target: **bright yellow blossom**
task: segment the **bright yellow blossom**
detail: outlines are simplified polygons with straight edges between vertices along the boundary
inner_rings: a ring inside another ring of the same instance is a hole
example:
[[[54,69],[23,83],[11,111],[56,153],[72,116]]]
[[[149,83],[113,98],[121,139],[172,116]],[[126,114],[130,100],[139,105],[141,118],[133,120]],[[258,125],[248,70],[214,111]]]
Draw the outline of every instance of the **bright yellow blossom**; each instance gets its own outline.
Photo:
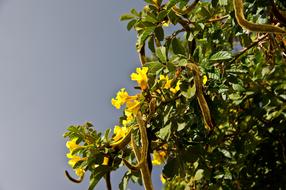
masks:
[[[76,144],[77,138],[75,138],[69,141],[67,141],[66,146],[70,151],[71,152],[72,152],[76,149],[82,146],[79,146],[81,145]]]
[[[74,167],[77,162],[87,160],[87,158],[85,157],[83,158],[77,155],[71,155],[70,153],[66,155],[68,156],[67,157],[71,159],[68,161],[68,163],[69,165],[73,167]]]
[[[123,87],[118,93],[117,92],[116,98],[112,98],[111,102],[113,106],[117,108],[118,109],[120,109],[121,106],[125,104],[132,104],[132,102],[136,101],[136,100],[138,97],[138,95],[131,96],[127,93]]]
[[[174,94],[178,91],[180,90],[181,81],[179,79],[176,84],[176,87],[174,88],[170,88],[170,91],[174,93]]]
[[[127,111],[132,113],[132,114],[136,115],[138,111],[140,108],[140,102],[137,100],[132,100],[134,101],[129,101],[126,103],[126,107]]]
[[[112,105],[118,109],[120,109],[121,106],[126,103],[126,102],[129,97],[128,92],[125,91],[125,88],[122,88],[117,94],[115,100],[113,97],[111,101]]]
[[[104,155],[103,161],[101,165],[108,165],[109,161],[109,158],[105,156]],[[98,164],[94,164],[93,168],[94,167],[95,168],[99,166]]]
[[[203,77],[203,81],[202,81],[204,85],[205,85],[208,79],[208,78],[205,74]]]
[[[137,68],[136,71],[138,73],[132,73],[131,76],[131,80],[137,81],[138,84],[142,90],[143,90],[147,89],[148,85],[148,79],[147,77],[148,67],[142,67],[142,70],[141,68]]]
[[[165,160],[166,156],[166,151],[154,151],[153,153],[153,157],[152,164],[154,165],[158,165],[162,164]]]
[[[168,27],[170,23],[169,21],[163,21],[162,24],[163,27]]]
[[[80,177],[82,177],[84,175],[85,171],[85,170],[81,168],[77,168],[76,170],[75,168],[75,174]]]
[[[164,184],[166,183],[166,180],[162,174],[160,175],[160,179],[163,185]]]
[[[104,157],[104,159],[102,165],[108,165],[109,159],[108,157]]]
[[[133,121],[134,117],[133,118],[132,112],[131,112],[126,109],[124,112],[125,112],[126,119],[122,121],[123,126],[125,126],[132,121]]]
[[[119,141],[120,139],[125,137],[128,132],[129,129],[126,127],[121,127],[116,125],[114,128],[114,132],[115,136],[113,138],[114,141]]]
[[[170,89],[172,80],[170,80],[168,76],[160,75],[160,79],[159,77],[160,81],[161,81],[165,80],[166,82],[164,86],[165,89]]]

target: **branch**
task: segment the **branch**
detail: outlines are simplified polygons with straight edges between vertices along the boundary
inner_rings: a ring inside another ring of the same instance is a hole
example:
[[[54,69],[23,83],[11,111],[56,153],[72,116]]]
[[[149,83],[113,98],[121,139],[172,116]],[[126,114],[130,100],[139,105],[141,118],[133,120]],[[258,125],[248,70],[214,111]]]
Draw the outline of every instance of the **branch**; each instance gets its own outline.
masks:
[[[112,190],[112,187],[110,177],[110,172],[107,172],[106,177],[105,175],[106,186],[107,190]]]
[[[229,15],[224,15],[226,16],[222,16],[217,18],[211,19],[206,22],[210,23],[220,21],[225,19],[229,17]]]
[[[244,53],[256,45],[267,37],[268,37],[268,34],[266,34],[264,35],[255,41],[247,47],[242,50],[242,51],[235,55],[235,58],[234,56],[233,60],[230,61],[230,64],[234,63],[237,59],[243,55]]]

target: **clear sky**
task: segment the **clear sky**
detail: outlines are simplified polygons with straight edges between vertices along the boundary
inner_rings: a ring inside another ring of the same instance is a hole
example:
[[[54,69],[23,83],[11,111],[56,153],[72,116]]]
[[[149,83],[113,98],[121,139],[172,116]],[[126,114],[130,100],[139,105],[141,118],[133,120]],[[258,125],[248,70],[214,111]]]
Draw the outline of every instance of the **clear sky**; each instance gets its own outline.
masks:
[[[126,23],[119,22],[119,16],[133,8],[142,9],[143,0],[0,0],[0,130],[0,170],[0,190],[82,190],[87,189],[87,178],[83,184],[73,184],[64,177],[64,170],[70,168],[67,164],[65,141],[62,136],[68,126],[72,124],[81,124],[90,120],[101,132],[106,128],[112,128],[116,123],[121,112],[112,107],[110,100],[122,86],[130,90],[135,83],[130,81],[130,75],[139,64],[135,48],[135,33],[126,31]],[[116,190],[120,179],[116,176],[112,176],[112,181]],[[105,189],[102,185],[97,189]],[[138,189],[132,185],[130,189]]]

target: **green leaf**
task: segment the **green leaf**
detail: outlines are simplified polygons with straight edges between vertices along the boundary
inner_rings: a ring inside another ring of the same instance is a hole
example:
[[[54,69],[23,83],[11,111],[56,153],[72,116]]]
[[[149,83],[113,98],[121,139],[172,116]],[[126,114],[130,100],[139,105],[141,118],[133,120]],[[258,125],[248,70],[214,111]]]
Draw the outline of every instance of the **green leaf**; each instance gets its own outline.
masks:
[[[204,171],[203,169],[198,169],[196,172],[195,176],[194,177],[195,182],[196,181],[200,181],[202,179]]]
[[[157,61],[153,61],[155,62],[147,62],[144,66],[148,67],[148,74],[155,75],[157,71],[164,67],[165,66],[161,63]]]
[[[239,84],[232,84],[232,88],[236,91],[242,92],[245,91],[245,88]]]
[[[129,171],[127,171],[124,175],[119,185],[119,189],[122,190],[126,190],[127,189],[128,181],[129,181],[131,172]]]
[[[92,172],[90,176],[90,178],[88,190],[93,190],[94,188],[98,183],[101,179],[102,178],[104,177],[107,172],[109,167],[107,166],[99,166],[95,168]]]
[[[109,136],[111,129],[110,128],[106,130],[104,136],[104,138],[107,142],[109,140]]]
[[[138,21],[134,19],[135,20],[130,20],[132,21],[128,22],[127,27],[127,29],[129,32],[136,23]]]
[[[232,158],[231,153],[227,150],[223,149],[219,149],[220,152],[223,153],[224,156],[231,159]]]
[[[174,13],[175,12],[171,10],[168,14],[168,17],[171,22],[171,23],[175,25],[176,24],[178,20],[178,16]]]
[[[138,184],[142,186],[143,185],[142,182],[141,173],[138,171],[133,171],[131,174],[130,178],[133,183]]]
[[[219,0],[218,3],[218,4],[222,6],[226,6],[228,3],[228,1],[226,0]]]
[[[171,133],[171,121],[168,125],[160,129],[157,133],[158,137],[164,140],[167,140],[169,137]]]
[[[169,0],[168,4],[167,5],[167,9],[170,9],[171,8],[178,3],[178,0]]]
[[[177,159],[173,158],[169,158],[167,161],[166,165],[164,167],[162,173],[163,171],[164,176],[168,177],[166,178],[171,178],[175,176],[178,172],[178,168],[179,168],[178,166]]]
[[[174,72],[176,69],[176,67],[172,62],[168,61],[166,65],[167,65],[167,67],[170,72]]]
[[[133,9],[132,8],[130,12],[134,15],[138,16],[139,18],[140,15],[134,8]]]
[[[212,0],[211,3],[212,3],[212,7],[215,8],[218,6],[218,1],[220,0]]]
[[[121,21],[133,19],[134,17],[135,16],[128,13],[125,14],[121,15],[120,18]]]
[[[154,23],[154,24],[158,22],[157,19],[150,15],[148,15],[142,19],[144,21]]]
[[[152,33],[156,27],[156,24],[155,26],[152,22],[148,22],[138,21],[137,20],[136,25],[134,25],[135,30],[140,31],[144,30],[148,30],[152,29]]]
[[[155,32],[155,36],[159,41],[163,41],[164,39],[164,31],[162,27],[157,27],[154,32]]]
[[[226,51],[220,51],[216,53],[211,56],[210,59],[212,61],[227,60],[232,58],[232,54],[230,52]]]
[[[155,53],[155,47],[154,40],[154,36],[151,36],[148,41],[148,47],[151,51],[151,52]]]
[[[155,28],[151,27],[148,28],[141,33],[138,37],[136,44],[136,47],[138,51],[141,50],[141,49],[145,43],[146,39],[151,35],[149,34],[152,34]]]
[[[174,54],[185,55],[186,55],[185,49],[182,45],[180,41],[176,38],[175,37],[172,41],[172,47]]]
[[[152,3],[152,0],[143,0],[147,3]]]
[[[164,11],[160,11],[160,13],[158,15],[157,19],[160,21],[164,20],[168,13],[168,11],[166,10],[162,10]]]
[[[166,63],[167,61],[166,52],[166,48],[162,46],[163,47],[158,47],[156,50],[156,55],[158,58],[162,63]]]
[[[185,122],[183,123],[178,123],[178,126],[177,131],[181,131],[182,130],[187,126]]]
[[[182,91],[181,94],[188,99],[192,98],[195,94],[196,92],[196,88],[194,83],[193,85],[188,87],[187,91]]]

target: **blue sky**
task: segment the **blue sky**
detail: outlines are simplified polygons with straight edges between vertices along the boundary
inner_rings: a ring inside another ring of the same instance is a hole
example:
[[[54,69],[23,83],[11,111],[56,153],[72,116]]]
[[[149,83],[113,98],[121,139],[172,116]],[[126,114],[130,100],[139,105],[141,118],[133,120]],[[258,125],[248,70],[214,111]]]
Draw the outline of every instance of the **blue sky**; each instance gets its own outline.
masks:
[[[120,112],[111,106],[110,100],[122,86],[131,89],[134,83],[130,81],[130,74],[140,65],[135,49],[135,43],[136,37],[134,32],[127,32],[125,23],[119,22],[119,16],[133,8],[142,9],[143,0],[9,0],[0,0],[0,130],[0,146],[1,150],[0,157],[0,190],[80,190],[87,189],[87,178],[83,184],[73,184],[64,178],[64,170],[70,168],[67,164],[65,141],[62,136],[68,126],[72,124],[81,124],[87,121],[91,122],[101,131],[107,128],[112,128],[116,123]],[[115,190],[120,179],[117,175],[112,177]],[[132,185],[130,189],[138,189]],[[97,189],[104,189],[102,185]]]

